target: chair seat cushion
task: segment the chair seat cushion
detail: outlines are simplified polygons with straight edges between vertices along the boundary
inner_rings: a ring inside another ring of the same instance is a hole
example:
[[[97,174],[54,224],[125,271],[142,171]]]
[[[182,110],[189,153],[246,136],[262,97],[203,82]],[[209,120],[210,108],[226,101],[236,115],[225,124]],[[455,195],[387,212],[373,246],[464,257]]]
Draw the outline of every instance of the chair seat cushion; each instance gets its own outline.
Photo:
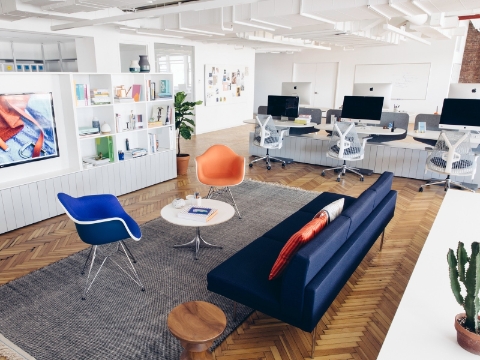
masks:
[[[204,174],[201,177],[200,182],[207,185],[214,186],[232,186],[237,185],[243,181],[243,173],[223,172],[214,173]]]
[[[282,244],[274,240],[263,237],[260,237],[209,272],[207,276],[208,285],[207,289],[260,311],[268,313],[273,316],[280,316],[280,302],[281,280],[268,281],[270,271],[282,247]]]
[[[353,155],[358,154],[361,152],[361,148],[359,147],[349,147],[351,148],[344,149],[344,155]],[[340,149],[337,145],[333,145],[330,150],[337,154],[339,153]]]
[[[465,160],[454,161],[452,164],[452,169],[465,169],[470,168],[473,164],[473,162],[469,160]],[[442,168],[446,168],[446,161],[443,159],[439,157],[434,157],[430,159],[430,162],[436,166]]]

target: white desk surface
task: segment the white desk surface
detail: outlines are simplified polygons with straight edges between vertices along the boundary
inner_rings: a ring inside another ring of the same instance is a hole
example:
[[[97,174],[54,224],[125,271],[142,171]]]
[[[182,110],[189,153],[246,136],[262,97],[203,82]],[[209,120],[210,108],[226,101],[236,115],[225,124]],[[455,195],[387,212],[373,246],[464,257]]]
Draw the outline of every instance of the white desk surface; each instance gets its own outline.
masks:
[[[470,245],[478,236],[478,221],[480,214],[480,194],[456,190],[448,190],[418,260],[382,347],[377,360],[441,360],[478,359],[478,357],[464,350],[457,344],[454,326],[454,318],[456,314],[463,312],[463,308],[458,305],[450,288],[446,255],[450,247],[455,251],[459,240],[464,242],[469,255],[471,251]]]
[[[312,127],[317,124],[315,123],[311,123],[307,125],[296,123],[293,122],[295,121],[287,121],[273,120],[273,122],[276,127],[293,128],[307,128]],[[257,123],[256,119],[248,119],[243,121],[244,123],[249,124],[257,124]]]
[[[441,131],[436,131],[428,130],[422,133],[412,131],[408,131],[408,135],[412,137],[423,139],[438,140],[438,139],[440,135]],[[470,139],[471,144],[475,144],[476,145],[480,144],[480,136],[476,135],[474,136],[472,135]]]
[[[219,224],[227,221],[232,218],[235,213],[234,208],[229,204],[221,201],[209,199],[201,199],[201,206],[219,209],[218,210],[217,214],[211,218],[208,222],[202,222],[198,221],[179,218],[178,214],[182,209],[177,209],[172,206],[172,204],[169,204],[162,208],[160,214],[162,218],[171,223],[182,226],[199,227],[210,226]]]
[[[356,126],[356,130],[358,134],[382,135],[400,135],[405,133],[406,131],[405,129],[397,128],[394,129],[394,132],[391,131],[391,129],[383,129],[382,127],[378,126]],[[333,131],[333,124],[318,124],[314,126],[314,127],[319,130]]]

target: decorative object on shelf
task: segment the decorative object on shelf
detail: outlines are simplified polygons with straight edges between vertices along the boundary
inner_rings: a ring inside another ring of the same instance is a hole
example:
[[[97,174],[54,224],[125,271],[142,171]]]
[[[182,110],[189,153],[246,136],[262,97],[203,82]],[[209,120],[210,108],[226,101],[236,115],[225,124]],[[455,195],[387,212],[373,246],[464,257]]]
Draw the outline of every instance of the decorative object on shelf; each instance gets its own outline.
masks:
[[[93,117],[92,124],[92,128],[97,128],[100,132],[100,122],[98,118],[99,117],[94,116],[96,117]]]
[[[128,138],[126,138],[125,143],[126,149],[127,151],[130,150],[130,147]]]
[[[435,110],[434,115],[439,115],[438,109],[438,105],[436,108],[436,112]]]
[[[135,102],[139,102],[140,101],[141,93],[141,85],[135,84],[132,87],[132,97]]]
[[[134,148],[125,152],[125,158],[129,158],[129,159],[145,156],[148,154],[147,150],[143,148]]]
[[[104,134],[110,134],[111,132],[111,128],[109,124],[105,122],[104,123],[101,127],[101,133]]]
[[[148,60],[148,55],[139,55],[140,59],[139,61],[140,71],[142,73],[146,73],[150,72],[150,64]]]
[[[165,125],[169,125],[170,123],[169,116],[170,106],[167,106],[166,117],[165,121]]]
[[[130,130],[134,130],[136,127],[136,115],[133,114],[133,110],[131,110],[131,114],[129,116],[129,122],[127,124],[127,129]]]
[[[175,128],[177,132],[177,175],[186,175],[187,173],[190,154],[181,154],[180,143],[180,139],[181,137],[187,140],[191,139],[192,134],[194,130],[195,121],[190,117],[194,115],[192,111],[196,105],[202,104],[201,100],[194,102],[186,101],[187,94],[182,91],[176,93],[174,98],[175,116]]]
[[[129,67],[129,71],[132,73],[138,73],[140,72],[140,68],[139,61],[137,60],[132,60]]]
[[[189,205],[193,205],[195,201],[194,195],[187,195],[186,198],[186,203]]]
[[[117,132],[121,132],[123,129],[120,128],[121,115],[117,113],[115,114],[116,130]]]
[[[480,329],[480,323],[478,317],[480,310],[480,299],[478,295],[480,288],[480,282],[477,280],[480,276],[480,244],[477,242],[472,242],[471,247],[471,255],[469,257],[463,243],[459,241],[456,256],[452,249],[449,249],[447,256],[451,289],[459,305],[463,307],[466,312],[456,315],[454,324],[457,332],[457,341],[460,346],[473,354],[480,355],[480,336],[478,333]],[[462,289],[459,282],[462,282],[466,291],[465,297],[461,293]],[[464,266],[468,264],[468,269]]]
[[[119,150],[118,153],[118,157],[120,161],[123,160],[124,160],[124,152],[121,150]]]
[[[398,112],[399,110],[397,109],[401,106],[399,105],[395,105],[394,103],[394,112]]]
[[[136,127],[136,128],[141,129],[145,128],[144,127],[143,119],[143,115],[141,114],[137,114],[139,115],[135,115],[137,116]]]
[[[158,98],[171,98],[172,96],[171,92],[170,91],[170,80],[164,79],[166,80],[160,80],[160,90],[158,96]]]
[[[181,198],[177,198],[173,200],[172,205],[174,208],[179,209],[185,206],[185,200]]]
[[[79,127],[78,130],[80,136],[92,135],[93,134],[97,134],[101,131],[98,128],[94,127]]]
[[[96,138],[95,141],[97,154],[101,154],[103,159],[104,158],[108,158],[109,162],[114,162],[113,143],[113,139],[111,136],[108,136],[104,137]]]

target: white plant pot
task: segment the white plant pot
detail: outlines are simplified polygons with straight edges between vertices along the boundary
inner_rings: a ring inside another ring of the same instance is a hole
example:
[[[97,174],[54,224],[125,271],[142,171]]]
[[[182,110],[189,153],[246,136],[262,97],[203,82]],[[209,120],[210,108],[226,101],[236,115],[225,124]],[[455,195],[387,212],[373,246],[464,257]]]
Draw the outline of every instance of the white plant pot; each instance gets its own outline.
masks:
[[[138,60],[132,60],[129,67],[129,71],[133,73],[139,73],[140,71],[140,66]]]

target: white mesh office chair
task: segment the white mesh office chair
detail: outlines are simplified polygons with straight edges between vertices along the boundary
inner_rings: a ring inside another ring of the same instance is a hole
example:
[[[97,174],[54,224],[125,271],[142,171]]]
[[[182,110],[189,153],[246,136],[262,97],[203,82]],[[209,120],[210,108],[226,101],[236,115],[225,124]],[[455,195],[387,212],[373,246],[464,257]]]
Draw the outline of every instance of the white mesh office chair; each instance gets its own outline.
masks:
[[[346,165],[346,161],[356,161],[364,159],[364,152],[366,141],[371,137],[366,137],[360,140],[356,131],[354,123],[346,122],[335,122],[331,138],[329,144],[329,150],[327,153],[327,157],[344,160],[342,166],[326,169],[322,171],[321,175],[325,177],[325,171],[336,170],[340,170],[337,178],[337,182],[340,182],[341,176],[344,176],[347,170],[360,176],[360,181],[364,181],[364,178],[357,168],[350,167]]]
[[[269,151],[271,149],[280,149],[283,144],[283,138],[285,134],[288,130],[286,129],[282,130],[278,130],[273,122],[271,115],[257,115],[256,117],[257,123],[255,129],[253,144],[261,147],[267,149],[266,156],[258,158],[254,160],[249,163],[249,167],[253,167],[253,163],[257,162],[261,160],[265,160],[267,165],[267,170],[271,170],[271,165],[270,160],[274,160],[278,161],[282,163],[282,167],[285,167],[286,164],[283,160],[270,156]]]
[[[426,171],[430,170],[437,173],[447,175],[446,180],[436,181],[432,181],[419,187],[420,192],[424,191],[424,187],[437,184],[444,184],[445,192],[453,185],[466,190],[475,191],[458,182],[452,181],[450,176],[469,176],[473,179],[476,172],[476,163],[478,155],[472,152],[470,141],[470,132],[452,131],[442,131],[436,143],[434,148],[430,153],[426,161]]]

